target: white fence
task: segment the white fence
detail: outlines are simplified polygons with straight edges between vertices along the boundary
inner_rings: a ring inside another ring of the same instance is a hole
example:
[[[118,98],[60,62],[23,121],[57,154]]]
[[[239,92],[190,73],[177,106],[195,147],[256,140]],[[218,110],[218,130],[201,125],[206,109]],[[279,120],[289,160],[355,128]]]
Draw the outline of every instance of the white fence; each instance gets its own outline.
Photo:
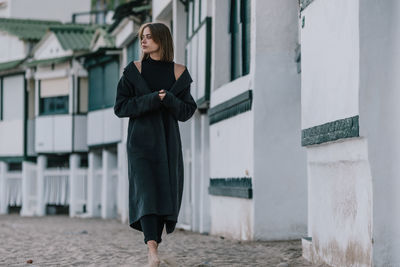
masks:
[[[50,168],[44,170],[44,203],[48,204],[65,205],[69,205],[69,178],[70,170],[61,168]]]
[[[10,172],[6,172],[5,175],[5,193],[6,205],[15,206],[22,206],[22,172],[20,171],[12,171]]]

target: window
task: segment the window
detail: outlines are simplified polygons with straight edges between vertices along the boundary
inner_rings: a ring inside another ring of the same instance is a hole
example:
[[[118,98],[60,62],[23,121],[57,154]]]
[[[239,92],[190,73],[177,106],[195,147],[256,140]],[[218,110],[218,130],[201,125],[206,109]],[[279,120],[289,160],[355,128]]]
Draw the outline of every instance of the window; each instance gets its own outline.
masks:
[[[3,78],[0,77],[0,121],[3,120]]]
[[[69,95],[69,91],[70,85],[68,76],[64,78],[47,79],[39,80],[39,115],[63,114],[67,114],[69,109],[68,107]]]
[[[231,48],[231,81],[241,76],[245,75],[249,73],[250,63],[250,36],[251,14],[250,4],[251,0],[231,0],[230,19]]]
[[[89,111],[91,111],[99,109],[112,107],[114,105],[115,101],[117,86],[119,78],[119,65],[117,60],[114,60],[91,67],[89,70]]]
[[[139,59],[139,38],[136,38],[128,45],[127,50],[127,59],[128,63],[132,61],[135,61]]]

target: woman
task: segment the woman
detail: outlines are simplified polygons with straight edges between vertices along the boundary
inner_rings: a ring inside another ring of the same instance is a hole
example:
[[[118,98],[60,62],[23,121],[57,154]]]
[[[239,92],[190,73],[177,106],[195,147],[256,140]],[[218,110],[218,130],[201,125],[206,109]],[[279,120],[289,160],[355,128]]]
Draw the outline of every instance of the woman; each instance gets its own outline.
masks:
[[[142,52],[141,61],[130,62],[125,68],[123,74],[118,83],[114,112],[119,117],[129,117],[127,144],[129,187],[129,213],[130,227],[143,232],[144,236],[144,241],[149,250],[148,257],[150,266],[158,266],[160,262],[157,253],[158,244],[162,241],[161,236],[165,224],[167,234],[172,233],[175,228],[181,204],[183,189],[183,162],[181,142],[178,121],[184,122],[191,118],[197,108],[196,104],[190,92],[191,77],[187,69],[184,65],[174,63],[173,41],[168,27],[161,23],[146,23],[141,26],[138,33],[141,43]]]

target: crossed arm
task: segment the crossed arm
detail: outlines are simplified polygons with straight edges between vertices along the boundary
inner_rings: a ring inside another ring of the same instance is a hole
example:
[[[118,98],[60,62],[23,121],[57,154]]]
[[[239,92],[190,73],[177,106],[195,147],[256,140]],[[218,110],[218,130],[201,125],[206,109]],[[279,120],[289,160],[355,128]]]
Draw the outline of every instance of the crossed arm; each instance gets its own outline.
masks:
[[[158,91],[140,96],[133,95],[129,92],[134,92],[133,86],[124,74],[123,74],[118,83],[117,87],[116,102],[115,100],[114,111],[115,115],[121,118],[126,117],[132,117],[134,118],[139,117],[152,111],[159,110],[163,104],[174,117],[176,119],[180,121],[186,121],[191,117],[197,108],[196,103],[190,93],[190,85],[181,92],[178,97],[166,89],[166,94],[162,101],[160,98]]]

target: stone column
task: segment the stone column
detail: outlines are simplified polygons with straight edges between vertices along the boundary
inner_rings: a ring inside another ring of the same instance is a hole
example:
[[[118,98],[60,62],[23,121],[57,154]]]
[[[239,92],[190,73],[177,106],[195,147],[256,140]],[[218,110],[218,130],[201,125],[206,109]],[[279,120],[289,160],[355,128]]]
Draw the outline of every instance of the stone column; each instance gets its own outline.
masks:
[[[101,163],[100,158],[95,152],[91,151],[88,155],[88,181],[87,185],[88,187],[87,208],[87,212],[90,217],[95,217],[100,216],[100,210],[98,205],[100,204],[98,200],[98,195],[101,194],[97,189],[101,187],[101,182],[96,180],[95,173],[96,170],[100,167]]]
[[[69,196],[70,201],[69,206],[69,215],[70,217],[74,217],[76,215],[77,205],[76,206],[77,200],[77,193],[76,195],[77,187],[77,177],[78,179],[77,172],[78,167],[79,169],[80,159],[80,155],[76,154],[71,154],[69,159],[70,167],[69,184],[70,188],[69,193],[70,191],[70,198]]]
[[[43,155],[39,155],[37,158],[37,201],[36,212],[38,216],[42,216],[45,215],[45,210],[46,204],[44,201],[44,172],[46,168],[47,164],[47,157]]]
[[[128,167],[127,160],[126,143],[120,142],[117,147],[118,155],[118,181],[119,187],[118,191],[119,201],[119,206],[121,214],[121,223],[127,223],[129,219],[129,188]]]
[[[111,156],[109,151],[103,148],[102,153],[102,181],[101,202],[101,217],[104,218],[111,218],[112,216],[112,202],[111,197],[113,192],[111,192],[112,187],[111,183],[110,170],[110,160]]]
[[[8,206],[6,203],[6,177],[7,163],[2,161],[0,161],[0,214],[6,214],[8,211]]]

